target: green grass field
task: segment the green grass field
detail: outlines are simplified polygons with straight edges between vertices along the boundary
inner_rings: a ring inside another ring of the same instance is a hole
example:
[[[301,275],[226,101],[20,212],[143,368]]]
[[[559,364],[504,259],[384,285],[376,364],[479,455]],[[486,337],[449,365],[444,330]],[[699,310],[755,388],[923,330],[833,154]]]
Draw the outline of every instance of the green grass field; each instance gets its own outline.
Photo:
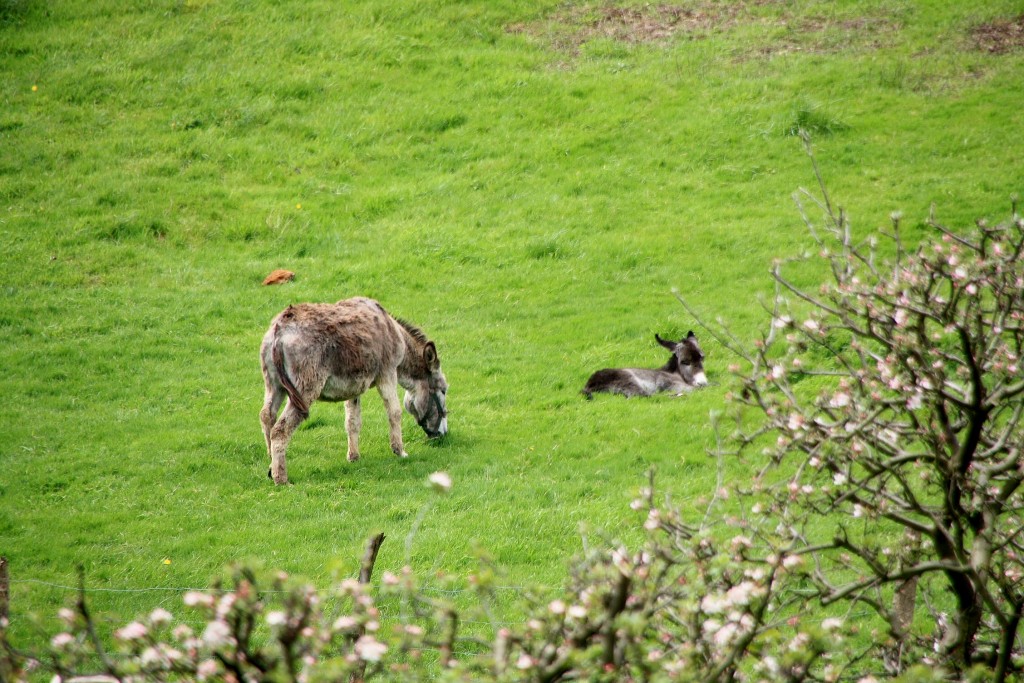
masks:
[[[975,27],[1017,19],[1021,3],[1007,0],[966,3],[909,0],[716,2],[701,0],[662,5],[510,0],[425,1],[148,0],[0,0],[0,330],[5,408],[0,425],[0,553],[10,560],[15,633],[28,637],[70,599],[82,564],[98,611],[119,624],[158,605],[179,606],[181,591],[148,589],[202,587],[234,560],[292,572],[322,586],[355,572],[367,537],[388,534],[376,567],[394,571],[408,562],[421,574],[469,574],[484,549],[507,571],[506,585],[558,586],[582,529],[630,538],[638,520],[627,505],[652,465],[672,498],[697,514],[717,483],[709,412],[725,409],[731,359],[675,301],[673,287],[709,319],[721,316],[741,338],[753,339],[766,320],[758,298],[772,292],[767,270],[773,257],[797,254],[810,243],[790,195],[817,182],[795,130],[807,128],[833,195],[864,233],[883,226],[897,209],[914,237],[931,209],[949,226],[1007,217],[1011,195],[1024,189],[1023,51],[1005,43],[990,51]],[[377,297],[391,312],[418,324],[436,341],[449,382],[450,437],[430,444],[406,414],[407,461],[390,454],[384,410],[375,392],[366,397],[361,461],[346,463],[343,407],[318,403],[289,450],[290,487],[273,487],[258,418],[263,389],[256,350],[270,318],[291,302],[335,300],[354,295]],[[681,335],[691,328],[702,337],[712,387],[683,398],[583,400],[579,392],[591,371],[610,366],[659,366],[666,356],[652,335]],[[441,469],[455,480],[451,495],[435,500],[425,479]],[[292,283],[266,288],[260,282],[275,267],[296,272]]]

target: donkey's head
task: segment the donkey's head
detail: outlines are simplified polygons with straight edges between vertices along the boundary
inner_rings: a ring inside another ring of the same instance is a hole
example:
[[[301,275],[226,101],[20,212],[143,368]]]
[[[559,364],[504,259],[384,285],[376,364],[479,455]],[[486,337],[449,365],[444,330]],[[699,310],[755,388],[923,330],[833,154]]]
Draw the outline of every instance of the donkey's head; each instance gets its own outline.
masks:
[[[657,342],[672,352],[673,356],[669,363],[682,377],[686,383],[696,386],[707,386],[708,382],[703,365],[704,355],[701,350],[696,337],[693,332],[689,331],[686,337],[678,342],[674,342],[662,339],[659,335],[655,335]]]
[[[444,435],[448,432],[446,401],[447,382],[441,368],[434,342],[427,342],[422,348],[422,369],[408,386],[404,401],[405,408],[417,421],[429,438],[436,438]]]

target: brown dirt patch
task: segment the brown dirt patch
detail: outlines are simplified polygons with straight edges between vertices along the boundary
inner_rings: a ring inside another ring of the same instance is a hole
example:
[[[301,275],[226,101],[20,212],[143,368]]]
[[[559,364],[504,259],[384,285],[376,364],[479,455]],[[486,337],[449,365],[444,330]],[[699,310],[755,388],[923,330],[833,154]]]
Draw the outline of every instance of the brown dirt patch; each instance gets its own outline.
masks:
[[[508,27],[508,32],[551,38],[556,48],[576,52],[582,44],[597,39],[606,39],[629,44],[662,43],[679,34],[697,36],[735,24],[743,3],[728,4],[708,3],[703,5],[687,7],[665,4],[620,7],[609,5],[597,7],[569,6],[537,22],[513,24]]]
[[[867,16],[841,19],[816,16],[794,17],[781,0],[747,0],[724,3],[706,0],[702,2],[689,2],[684,6],[670,3],[650,4],[623,7],[608,3],[601,5],[567,5],[551,14],[534,22],[514,24],[507,27],[507,31],[549,40],[556,50],[577,54],[583,44],[598,38],[626,44],[663,44],[676,37],[699,39],[744,24],[759,24],[774,35],[761,44],[749,44],[747,53],[766,57],[798,51],[821,53],[837,52],[853,49],[876,49],[886,44],[901,28],[900,23],[887,16]]]
[[[979,25],[970,30],[970,35],[975,48],[993,54],[1004,54],[1024,48],[1024,13],[1015,18],[996,20]]]

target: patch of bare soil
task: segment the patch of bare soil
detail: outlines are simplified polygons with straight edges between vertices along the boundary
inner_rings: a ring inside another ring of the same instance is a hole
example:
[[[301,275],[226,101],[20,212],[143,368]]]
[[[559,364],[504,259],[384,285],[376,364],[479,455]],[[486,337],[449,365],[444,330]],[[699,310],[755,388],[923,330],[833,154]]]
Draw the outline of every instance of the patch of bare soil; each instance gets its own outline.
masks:
[[[1024,13],[1016,18],[997,20],[978,25],[971,29],[970,34],[975,48],[993,54],[1004,54],[1024,48]]]
[[[630,44],[660,43],[680,34],[699,36],[714,30],[720,30],[735,24],[743,3],[709,3],[685,7],[665,3],[628,7],[608,5],[597,7],[569,6],[538,22],[514,24],[508,27],[509,32],[552,38],[556,48],[576,52],[582,44],[592,40],[602,38]]]
[[[820,17],[792,17],[780,0],[748,0],[724,3],[705,0],[681,5],[666,3],[622,7],[609,3],[602,5],[568,5],[539,21],[510,25],[507,30],[550,40],[556,50],[577,54],[583,43],[600,38],[628,44],[659,44],[678,36],[697,39],[744,24],[755,22],[767,27],[781,27],[785,32],[760,45],[751,45],[749,53],[766,57],[798,51],[822,53],[858,49],[878,49],[901,28],[899,23],[887,17],[872,16],[843,19]],[[766,14],[763,8],[775,6]]]

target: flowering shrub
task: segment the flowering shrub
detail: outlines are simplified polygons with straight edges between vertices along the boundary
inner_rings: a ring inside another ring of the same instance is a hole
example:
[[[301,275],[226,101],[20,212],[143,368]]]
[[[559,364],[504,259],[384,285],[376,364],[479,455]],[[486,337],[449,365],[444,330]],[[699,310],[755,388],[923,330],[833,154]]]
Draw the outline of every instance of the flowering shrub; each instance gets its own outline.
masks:
[[[485,636],[461,630],[463,621],[486,616],[494,577],[485,570],[474,578],[480,605],[461,609],[427,594],[408,567],[397,573],[383,572],[377,589],[351,578],[322,595],[307,586],[293,585],[284,574],[273,577],[266,589],[251,571],[238,569],[228,587],[185,593],[182,607],[202,617],[203,627],[193,630],[163,608],[113,631],[111,650],[98,638],[83,593],[75,608],[60,612],[66,629],[55,636],[42,654],[28,655],[13,648],[0,628],[0,670],[5,681],[29,681],[33,671],[50,671],[54,681],[299,681],[417,680],[488,681],[630,680],[713,681],[752,676],[768,681],[796,681],[832,671],[828,662],[839,649],[841,621],[801,623],[781,597],[793,564],[781,553],[762,560],[751,556],[752,542],[743,535],[719,542],[711,534],[684,524],[677,510],[667,504],[657,508],[652,484],[634,503],[648,539],[638,550],[615,545],[591,552],[574,563],[562,596],[537,602],[524,597],[527,616],[517,627],[498,626]],[[389,605],[386,619],[378,605]]]
[[[1022,515],[1024,383],[1020,365],[1024,346],[1024,224],[1015,212],[1010,222],[993,226],[981,221],[973,230],[957,233],[930,220],[936,238],[909,250],[900,239],[900,217],[894,214],[887,244],[875,239],[856,241],[842,212],[836,214],[822,185],[824,225],[807,222],[831,281],[814,291],[788,280],[781,262],[772,269],[777,292],[770,306],[771,324],[751,352],[721,336],[748,364],[731,368],[741,381],[736,430],[720,450],[752,462],[759,473],[746,492],[770,497],[758,509],[776,519],[795,553],[814,563],[807,575],[823,604],[850,603],[876,612],[888,626],[890,646],[884,653],[893,672],[911,663],[938,665],[962,674],[979,665],[999,681],[1020,670],[1019,626],[1024,609]],[[915,627],[915,595],[921,588],[931,615],[928,628]]]

